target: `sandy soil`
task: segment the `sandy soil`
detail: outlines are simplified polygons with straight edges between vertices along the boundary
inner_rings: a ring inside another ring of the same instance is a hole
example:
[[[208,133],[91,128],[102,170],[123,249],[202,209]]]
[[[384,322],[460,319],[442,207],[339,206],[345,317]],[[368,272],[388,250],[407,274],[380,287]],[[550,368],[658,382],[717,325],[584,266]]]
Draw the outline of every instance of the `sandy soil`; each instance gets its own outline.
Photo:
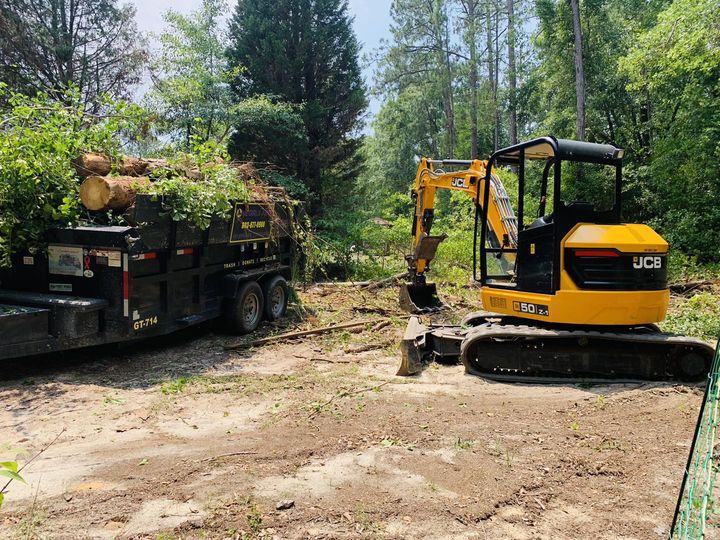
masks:
[[[0,441],[29,452],[20,463],[55,441],[23,471],[27,484],[12,483],[0,517],[0,538],[284,538],[430,538],[434,539],[661,538],[667,534],[702,394],[699,387],[664,384],[593,386],[500,384],[465,375],[461,366],[433,366],[416,378],[395,377],[399,359],[397,345],[406,321],[394,310],[394,290],[370,293],[317,287],[301,294],[302,307],[285,329],[306,328],[356,319],[391,319],[391,324],[373,332],[374,322],[359,330],[233,351],[222,348],[238,338],[200,329],[129,349],[101,349],[10,364],[0,380]],[[266,324],[254,338],[285,330]]]

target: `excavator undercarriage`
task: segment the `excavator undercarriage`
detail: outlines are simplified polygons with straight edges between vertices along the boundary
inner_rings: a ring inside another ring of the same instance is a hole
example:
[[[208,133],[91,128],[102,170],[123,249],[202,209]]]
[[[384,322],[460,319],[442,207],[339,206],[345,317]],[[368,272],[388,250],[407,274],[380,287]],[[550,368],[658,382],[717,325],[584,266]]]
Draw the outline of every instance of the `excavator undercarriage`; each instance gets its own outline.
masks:
[[[632,382],[641,380],[664,381],[698,381],[707,375],[714,352],[713,348],[703,340],[659,332],[654,325],[624,328],[595,329],[591,330],[530,325],[523,320],[490,313],[471,314],[461,326],[422,324],[419,317],[411,317],[401,344],[402,360],[398,375],[412,375],[420,372],[433,361],[444,363],[462,361],[467,373],[498,381],[538,383],[577,382],[597,383],[604,382]]]

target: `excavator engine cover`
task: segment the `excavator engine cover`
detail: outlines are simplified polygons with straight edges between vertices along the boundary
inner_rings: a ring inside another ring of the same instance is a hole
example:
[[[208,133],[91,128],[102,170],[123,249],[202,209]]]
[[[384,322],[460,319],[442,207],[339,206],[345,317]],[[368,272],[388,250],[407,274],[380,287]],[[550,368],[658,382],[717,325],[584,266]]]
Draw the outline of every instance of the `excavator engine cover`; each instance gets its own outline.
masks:
[[[408,284],[401,285],[399,302],[401,309],[409,313],[420,314],[439,310],[444,306],[438,297],[435,283],[419,284]]]

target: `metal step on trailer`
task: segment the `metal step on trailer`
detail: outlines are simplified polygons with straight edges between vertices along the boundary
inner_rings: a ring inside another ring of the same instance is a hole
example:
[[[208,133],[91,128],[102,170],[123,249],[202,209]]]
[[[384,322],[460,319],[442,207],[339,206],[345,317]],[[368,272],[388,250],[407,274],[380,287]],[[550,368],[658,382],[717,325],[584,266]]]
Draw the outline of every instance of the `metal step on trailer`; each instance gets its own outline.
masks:
[[[48,338],[49,318],[50,311],[46,309],[7,304],[0,304],[0,345],[13,345],[21,342],[43,340]]]
[[[26,314],[35,313],[38,320],[34,322],[34,326],[40,326],[40,319],[44,319],[44,337],[51,335],[56,337],[72,339],[92,335],[98,333],[100,321],[99,312],[108,306],[108,302],[103,299],[89,298],[42,293],[8,290],[0,290],[0,304],[12,306],[16,311],[15,316],[8,312],[6,323],[7,327],[0,327],[0,343],[5,344],[19,332],[21,332],[22,341],[28,341],[30,337],[22,321],[27,322]]]

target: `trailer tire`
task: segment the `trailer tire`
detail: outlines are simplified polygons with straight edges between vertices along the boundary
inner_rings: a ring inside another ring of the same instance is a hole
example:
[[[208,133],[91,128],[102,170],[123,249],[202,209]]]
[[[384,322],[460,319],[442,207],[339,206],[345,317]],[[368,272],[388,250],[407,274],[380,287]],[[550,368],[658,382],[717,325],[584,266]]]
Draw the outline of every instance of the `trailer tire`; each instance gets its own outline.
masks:
[[[266,320],[270,321],[274,321],[281,318],[286,314],[288,305],[288,287],[287,282],[281,275],[277,275],[268,279],[263,285],[263,291],[265,303],[265,307],[264,312]]]
[[[264,311],[264,299],[263,292],[259,284],[254,281],[248,281],[240,285],[237,294],[228,307],[226,314],[227,320],[232,330],[244,334],[251,333],[257,328],[262,319]]]

